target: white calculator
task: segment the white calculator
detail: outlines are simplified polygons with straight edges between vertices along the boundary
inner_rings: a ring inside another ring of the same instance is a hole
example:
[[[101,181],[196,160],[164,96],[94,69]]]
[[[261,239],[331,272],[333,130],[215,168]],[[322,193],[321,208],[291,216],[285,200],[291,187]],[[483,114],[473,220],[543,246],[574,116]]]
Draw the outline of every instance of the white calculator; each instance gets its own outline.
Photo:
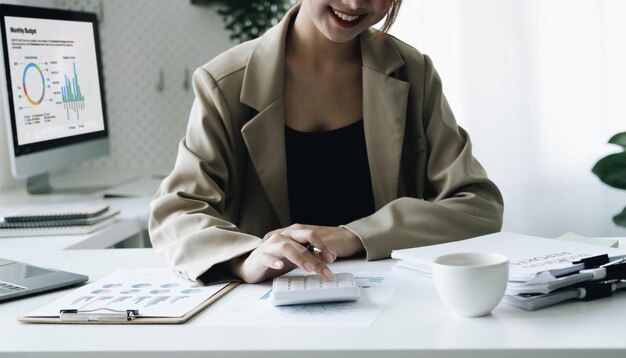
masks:
[[[277,306],[331,302],[354,301],[358,299],[360,295],[360,289],[357,285],[351,273],[335,273],[332,278],[327,280],[322,278],[318,275],[286,276],[278,277],[273,280],[273,285],[270,297],[273,305]]]

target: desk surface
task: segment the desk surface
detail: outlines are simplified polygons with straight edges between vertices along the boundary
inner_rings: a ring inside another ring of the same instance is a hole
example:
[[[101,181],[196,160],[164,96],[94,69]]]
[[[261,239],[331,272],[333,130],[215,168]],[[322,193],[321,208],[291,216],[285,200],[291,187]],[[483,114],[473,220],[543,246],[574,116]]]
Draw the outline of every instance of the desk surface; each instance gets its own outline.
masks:
[[[0,238],[0,250],[13,247],[20,247],[24,249],[38,249],[45,248],[51,250],[78,249],[98,249],[110,247],[128,238],[141,233],[147,229],[151,197],[147,196],[128,198],[107,198],[103,199],[101,195],[61,195],[57,194],[47,195],[29,195],[23,188],[0,192],[0,216],[19,208],[37,205],[63,204],[103,200],[113,207],[121,210],[120,214],[116,216],[117,222],[91,234],[81,235],[46,236],[34,237]]]
[[[378,357],[384,354],[401,357],[422,354],[435,357],[517,357],[622,357],[626,356],[626,330],[621,322],[626,304],[626,294],[619,293],[610,298],[589,302],[573,302],[535,312],[528,312],[501,304],[489,316],[481,318],[462,318],[451,315],[437,298],[434,286],[407,279],[370,328],[282,328],[216,327],[203,324],[202,314],[183,325],[36,325],[19,323],[16,318],[68,292],[67,290],[0,304],[0,355],[21,356],[34,356],[46,353],[46,357],[89,356],[110,356],[115,352],[115,358],[132,356],[170,357],[181,351],[186,356],[205,357],[210,352],[229,357],[319,357],[321,353],[326,357]],[[117,249],[113,250],[72,250],[52,253],[20,250],[2,250],[5,257],[87,274],[94,280],[119,267],[160,267],[164,264],[151,249]],[[366,270],[387,270],[394,261],[390,260],[367,262],[359,260],[334,263],[332,268],[337,271]]]

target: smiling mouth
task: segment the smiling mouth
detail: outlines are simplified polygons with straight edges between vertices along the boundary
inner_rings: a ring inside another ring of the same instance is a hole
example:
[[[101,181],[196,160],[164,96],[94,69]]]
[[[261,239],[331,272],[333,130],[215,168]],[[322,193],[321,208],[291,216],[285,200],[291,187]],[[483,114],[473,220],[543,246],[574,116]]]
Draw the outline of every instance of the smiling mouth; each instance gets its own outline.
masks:
[[[330,12],[332,13],[335,19],[346,25],[354,25],[359,22],[360,22],[360,20],[366,16],[365,14],[361,15],[354,14],[350,14],[343,12],[331,7],[329,7]]]

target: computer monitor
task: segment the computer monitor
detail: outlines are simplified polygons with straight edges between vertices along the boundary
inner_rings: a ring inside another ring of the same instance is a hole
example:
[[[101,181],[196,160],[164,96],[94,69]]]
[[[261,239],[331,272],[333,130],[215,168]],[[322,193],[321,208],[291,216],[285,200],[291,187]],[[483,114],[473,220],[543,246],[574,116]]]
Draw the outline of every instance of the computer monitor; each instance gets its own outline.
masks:
[[[4,69],[0,75],[0,87],[4,89],[5,117],[12,173],[17,180],[27,178],[27,190],[32,193],[47,193],[52,191],[48,178],[49,172],[71,166],[109,153],[109,143],[100,51],[97,17],[94,13],[88,13],[1,4],[0,9],[0,25],[2,34],[3,60]]]

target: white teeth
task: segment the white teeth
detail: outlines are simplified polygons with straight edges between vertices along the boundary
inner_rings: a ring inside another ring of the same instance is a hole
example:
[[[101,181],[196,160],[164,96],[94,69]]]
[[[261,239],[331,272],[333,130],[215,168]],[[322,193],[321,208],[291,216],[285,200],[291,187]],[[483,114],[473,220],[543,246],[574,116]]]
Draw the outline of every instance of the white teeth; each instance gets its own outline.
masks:
[[[338,10],[333,9],[334,14],[338,17],[345,21],[351,22],[354,21],[360,17],[356,15],[349,15],[336,11]]]

